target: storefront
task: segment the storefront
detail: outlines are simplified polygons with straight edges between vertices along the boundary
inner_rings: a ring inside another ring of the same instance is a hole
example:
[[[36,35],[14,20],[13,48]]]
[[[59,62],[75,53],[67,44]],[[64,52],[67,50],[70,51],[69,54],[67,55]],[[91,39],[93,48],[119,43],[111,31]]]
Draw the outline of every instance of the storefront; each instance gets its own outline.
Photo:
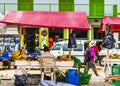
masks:
[[[41,47],[45,44],[48,45],[48,38],[49,36],[53,37],[52,36],[48,31],[51,29],[52,32],[52,28],[57,29],[55,30],[60,29],[62,31],[59,34],[61,34],[61,33],[64,28],[67,28],[67,30],[72,29],[76,30],[76,33],[79,29],[80,30],[84,31],[89,30],[89,25],[86,17],[86,13],[84,12],[51,12],[43,11],[45,12],[41,11],[9,11],[5,16],[3,20],[0,21],[0,22],[10,24],[8,25],[12,24],[10,25],[16,25],[17,28],[20,28],[21,36],[20,40],[21,48],[25,44],[23,40],[24,39],[22,35],[24,35],[23,30],[25,28],[29,28],[29,30],[28,31],[35,28],[39,29],[37,34],[39,35],[38,38],[40,48],[43,48]],[[44,32],[44,31],[46,31],[45,35]],[[65,34],[69,36],[69,34]]]

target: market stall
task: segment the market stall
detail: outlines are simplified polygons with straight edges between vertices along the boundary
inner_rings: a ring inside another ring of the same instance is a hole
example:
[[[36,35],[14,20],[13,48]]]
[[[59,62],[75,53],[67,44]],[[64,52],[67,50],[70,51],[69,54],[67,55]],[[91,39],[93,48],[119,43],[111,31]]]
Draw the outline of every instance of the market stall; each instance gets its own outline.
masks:
[[[34,31],[33,29],[36,28],[34,29],[41,27],[46,27],[59,29],[62,28],[60,29],[66,28],[74,30],[88,30],[90,29],[89,26],[87,19],[86,14],[85,12],[55,12],[39,11],[9,11],[4,17],[0,22],[5,23],[8,25],[14,25],[19,28],[19,31],[20,35],[22,34],[23,30],[23,28],[28,27],[30,28],[27,28],[26,33],[28,33],[29,35],[30,30],[33,30],[30,34]],[[19,60],[24,57],[25,58],[29,58],[29,56],[25,57],[22,55],[21,54],[21,58],[17,60],[15,60],[15,65],[17,66],[21,65],[22,66],[27,66],[29,67],[38,66],[38,62],[36,61],[29,61],[26,59]],[[64,64],[64,66],[73,66],[73,61],[71,62],[66,62],[62,61],[60,62],[61,61],[57,62],[57,67],[62,66],[61,64],[65,63]],[[22,50],[22,44],[21,39],[22,41],[21,35],[20,38],[20,47]],[[18,52],[24,54],[24,51],[23,51]],[[45,33],[47,32],[43,31],[46,32],[42,35],[46,35]],[[31,60],[30,58],[29,60]],[[65,64],[66,63],[68,64]]]
[[[106,26],[106,25],[110,25],[112,27],[112,31],[115,32],[120,32],[120,18],[118,17],[111,17],[105,16],[101,19],[101,23],[99,31],[102,32],[103,32]]]
[[[23,40],[21,36],[25,27],[31,27],[26,30],[27,31],[26,34],[28,33],[29,35],[30,30],[36,29],[37,26],[37,28],[40,27],[47,27],[59,29],[60,27],[61,29],[66,28],[74,30],[88,30],[90,29],[88,23],[86,16],[86,13],[84,12],[55,12],[39,11],[9,11],[4,17],[4,18],[0,20],[1,23],[6,23],[8,25],[14,25],[19,28],[20,38],[20,48],[24,47],[23,46],[22,40],[23,42]],[[26,43],[26,46],[30,45],[30,43]],[[31,48],[27,48],[28,52]],[[24,56],[20,58],[25,58],[25,56]],[[33,32],[32,30],[31,32]],[[33,41],[35,41],[34,39]],[[32,18],[34,19],[31,19]]]
[[[107,55],[105,59],[104,60],[104,70],[106,77],[107,78],[112,75],[112,76],[119,75],[119,73],[120,65],[119,67],[120,61],[119,57],[115,59],[113,58],[112,57],[110,53],[109,54],[109,49],[107,49]],[[114,32],[120,32],[120,18],[118,17],[108,17],[106,16],[102,18],[101,25],[99,31],[104,31],[108,25],[109,26],[111,27],[111,31]],[[112,84],[116,85],[119,84],[120,84],[120,82],[119,81],[114,79],[113,81],[112,79]],[[117,54],[117,53],[118,52],[114,53]]]

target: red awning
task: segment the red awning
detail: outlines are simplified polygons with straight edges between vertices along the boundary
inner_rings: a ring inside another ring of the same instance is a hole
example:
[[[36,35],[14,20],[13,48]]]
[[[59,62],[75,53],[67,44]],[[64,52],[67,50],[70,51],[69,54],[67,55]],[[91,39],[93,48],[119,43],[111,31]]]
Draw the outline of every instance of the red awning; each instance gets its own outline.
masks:
[[[120,18],[118,17],[114,18],[116,17],[110,17],[104,16],[106,17],[103,17],[101,21],[101,25],[99,31],[103,31],[104,26],[107,25],[111,25],[112,29],[112,31],[117,32],[119,32],[120,30]]]
[[[7,12],[7,13],[1,21],[0,19],[0,22],[10,24],[24,25],[29,26],[45,27],[54,28],[69,28],[79,30],[88,30],[90,29],[89,26],[86,16],[86,13],[84,12],[55,12],[39,11],[11,11]]]

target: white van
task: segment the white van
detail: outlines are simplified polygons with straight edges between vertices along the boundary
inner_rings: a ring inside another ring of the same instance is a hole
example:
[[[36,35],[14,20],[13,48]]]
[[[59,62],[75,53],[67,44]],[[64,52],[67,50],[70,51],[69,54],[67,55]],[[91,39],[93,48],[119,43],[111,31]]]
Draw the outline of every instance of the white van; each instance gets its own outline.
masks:
[[[50,52],[55,56],[58,57],[56,56],[60,56],[64,54],[69,54],[68,41],[69,40],[63,40],[65,41],[60,41],[55,43]],[[84,44],[87,40],[76,40],[77,44],[77,48],[72,48],[71,55],[74,55],[81,60],[82,63],[84,60],[84,53],[85,49]]]

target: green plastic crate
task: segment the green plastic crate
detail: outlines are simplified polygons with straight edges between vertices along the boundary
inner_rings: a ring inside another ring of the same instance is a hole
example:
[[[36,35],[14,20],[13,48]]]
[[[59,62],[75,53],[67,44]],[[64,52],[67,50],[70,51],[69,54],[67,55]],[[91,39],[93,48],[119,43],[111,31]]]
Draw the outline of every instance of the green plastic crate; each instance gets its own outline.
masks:
[[[112,75],[120,75],[120,65],[113,65],[112,68]]]
[[[120,65],[113,65],[112,68],[112,75],[120,75]],[[120,86],[120,80],[111,80],[112,84],[112,85],[119,86]]]
[[[111,80],[113,86],[120,86],[120,80]]]

